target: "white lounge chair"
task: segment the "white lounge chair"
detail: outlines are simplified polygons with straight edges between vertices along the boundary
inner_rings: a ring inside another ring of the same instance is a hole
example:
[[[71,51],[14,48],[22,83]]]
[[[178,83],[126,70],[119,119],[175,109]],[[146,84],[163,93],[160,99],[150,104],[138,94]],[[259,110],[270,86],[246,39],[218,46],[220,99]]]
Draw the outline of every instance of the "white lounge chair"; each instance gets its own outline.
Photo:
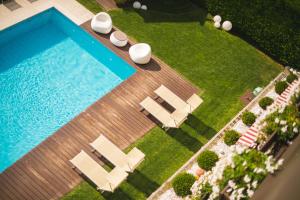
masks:
[[[91,22],[91,26],[94,31],[104,34],[108,34],[112,29],[112,20],[109,14],[108,14],[104,12],[101,12],[94,16]]]
[[[125,171],[129,172],[133,172],[138,165],[144,160],[145,154],[140,151],[139,149],[135,148],[133,148],[127,155],[114,144],[103,135],[100,135],[96,140],[89,144],[93,147],[94,151],[95,150],[105,157],[108,160],[113,164],[118,167],[121,168]]]
[[[153,92],[165,101],[177,110],[183,112],[192,113],[203,101],[198,95],[194,94],[186,101],[188,102],[186,102],[179,97],[169,89],[163,85],[162,85]]]
[[[155,101],[149,97],[146,97],[140,104],[143,108],[161,122],[165,128],[178,128],[184,121],[187,117],[187,113],[185,113],[177,111],[173,112],[172,114],[168,112],[168,111]]]
[[[108,172],[85,152],[83,150],[72,159],[70,161],[76,168],[94,183],[96,184],[98,190],[112,192],[127,178],[128,174],[120,168],[119,167],[115,167],[111,172]]]
[[[144,43],[137,43],[139,44],[132,45],[129,49],[129,53],[130,57],[133,61],[134,62],[138,64],[146,64],[150,61],[151,57],[151,48],[148,44]]]

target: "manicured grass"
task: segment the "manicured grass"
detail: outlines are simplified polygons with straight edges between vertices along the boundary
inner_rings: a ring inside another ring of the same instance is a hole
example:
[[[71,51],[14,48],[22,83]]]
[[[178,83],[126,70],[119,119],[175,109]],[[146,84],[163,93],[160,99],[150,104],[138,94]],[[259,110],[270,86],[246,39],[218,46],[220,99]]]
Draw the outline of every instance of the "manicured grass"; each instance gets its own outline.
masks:
[[[82,4],[88,9],[92,12],[95,13],[97,13],[103,10],[101,6],[98,4],[96,0],[75,0]]]
[[[253,89],[258,86],[264,86],[280,72],[280,66],[239,38],[228,33],[215,29],[210,21],[206,19],[207,13],[203,10],[186,0],[175,0],[153,1],[144,1],[148,7],[149,11],[137,11],[129,9],[110,11],[114,24],[134,39],[140,42],[146,42],[150,44],[155,55],[159,57],[201,89],[201,95],[204,101],[200,108],[177,130],[173,130],[166,132],[157,127],[152,130],[143,138],[134,144],[146,154],[146,159],[134,174],[130,175],[127,181],[117,190],[112,194],[100,194],[90,185],[84,181],[63,199],[145,199],[181,166],[204,144],[238,112],[242,107],[239,97],[248,89]]]

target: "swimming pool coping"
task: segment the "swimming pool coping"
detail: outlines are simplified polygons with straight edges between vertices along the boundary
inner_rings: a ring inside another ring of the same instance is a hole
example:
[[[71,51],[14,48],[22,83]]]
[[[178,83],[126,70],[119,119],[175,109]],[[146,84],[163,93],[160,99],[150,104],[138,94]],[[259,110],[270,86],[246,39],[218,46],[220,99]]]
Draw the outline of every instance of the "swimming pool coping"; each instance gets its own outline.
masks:
[[[92,18],[94,14],[87,9],[75,0],[39,0],[32,3],[26,0],[14,0],[22,7],[12,11],[11,11],[3,5],[0,5],[0,31],[26,19],[53,7],[55,8],[75,23],[75,24],[80,25],[84,23]]]

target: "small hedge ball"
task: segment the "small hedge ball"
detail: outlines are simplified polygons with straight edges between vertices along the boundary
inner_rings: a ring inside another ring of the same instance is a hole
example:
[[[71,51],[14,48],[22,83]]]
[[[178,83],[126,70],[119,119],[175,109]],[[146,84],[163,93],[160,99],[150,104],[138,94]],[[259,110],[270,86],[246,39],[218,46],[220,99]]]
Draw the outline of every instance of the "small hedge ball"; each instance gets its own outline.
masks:
[[[242,116],[242,120],[245,125],[250,126],[253,124],[254,124],[254,123],[256,119],[256,117],[254,113],[247,111],[248,112],[244,112]]]
[[[240,137],[240,135],[237,131],[231,130],[226,132],[225,131],[224,140],[225,144],[227,144],[229,146],[233,145],[237,142]]]
[[[286,81],[280,81],[276,83],[275,86],[275,92],[280,95],[280,93],[281,95],[284,91],[288,86],[288,85]]]
[[[259,101],[259,105],[262,109],[266,110],[268,106],[269,106],[275,101],[271,98],[269,97],[265,97],[263,98]]]
[[[286,79],[286,80],[288,83],[292,83],[293,81],[298,79],[298,78],[294,73],[293,75],[292,73],[288,75]]]
[[[198,165],[203,169],[207,171],[212,169],[211,168],[215,166],[215,163],[219,160],[218,156],[215,152],[208,150],[206,150],[202,152],[197,159]]]
[[[191,188],[194,183],[196,180],[196,178],[191,174],[185,172],[185,173],[180,174],[176,176],[172,182],[172,186],[176,194],[181,197],[184,197],[191,194]]]

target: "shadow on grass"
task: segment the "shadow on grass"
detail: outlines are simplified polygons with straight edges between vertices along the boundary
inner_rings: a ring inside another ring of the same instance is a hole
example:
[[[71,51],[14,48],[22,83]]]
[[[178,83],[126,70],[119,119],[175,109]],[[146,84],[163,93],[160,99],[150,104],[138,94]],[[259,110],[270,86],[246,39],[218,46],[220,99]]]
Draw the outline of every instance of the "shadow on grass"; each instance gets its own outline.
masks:
[[[197,117],[193,115],[189,115],[188,120],[186,120],[185,124],[186,124],[192,128],[198,133],[202,135],[208,139],[208,140],[214,136],[217,132],[217,131],[206,124],[198,118]]]
[[[129,175],[126,182],[135,188],[139,191],[143,193],[147,196],[150,196],[159,186],[160,185],[151,180],[138,170],[135,170],[133,174]],[[113,193],[103,193],[103,197],[106,199],[113,200],[118,200],[123,199],[121,200],[133,199],[127,195],[122,189],[123,188],[119,188]]]
[[[201,8],[189,0],[162,0],[164,1],[158,0],[143,0],[141,4],[147,5],[148,11],[140,10],[135,10],[144,20],[146,23],[149,22],[190,22],[197,21],[203,25],[206,19],[207,15],[207,11]],[[131,3],[124,6],[123,9],[126,11],[133,11]]]
[[[199,141],[199,140],[192,136],[187,132],[180,128],[178,129],[171,129],[167,131],[169,135],[175,139],[180,143],[191,151],[195,153],[203,146],[203,143]],[[193,129],[198,133],[204,136],[208,140],[216,134],[216,131],[212,128],[207,125],[206,124],[196,117],[192,115],[190,115],[186,121],[185,123]]]

